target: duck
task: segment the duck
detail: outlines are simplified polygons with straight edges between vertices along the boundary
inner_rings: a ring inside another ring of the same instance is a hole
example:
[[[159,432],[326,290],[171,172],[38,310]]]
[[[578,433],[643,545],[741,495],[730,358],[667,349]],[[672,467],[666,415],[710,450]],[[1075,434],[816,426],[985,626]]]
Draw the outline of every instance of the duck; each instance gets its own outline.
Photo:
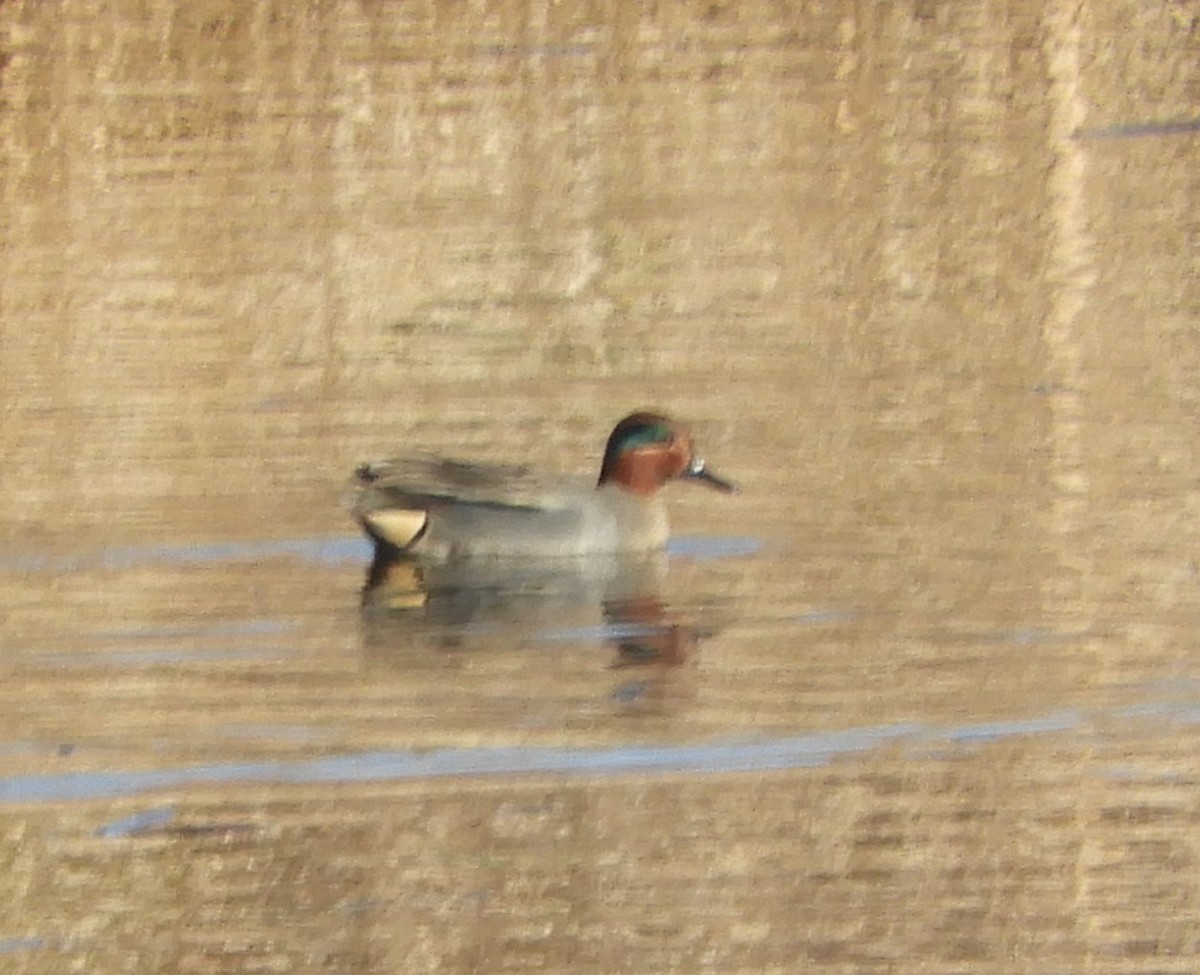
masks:
[[[528,465],[483,464],[423,454],[364,463],[353,473],[349,501],[351,512],[374,546],[375,562],[411,558],[441,562],[483,557],[576,557],[607,553],[648,553],[665,547],[670,528],[661,489],[675,480],[694,482],[727,494],[738,491],[735,485],[714,473],[695,451],[691,435],[682,424],[658,412],[638,411],[621,418],[608,436],[597,481],[537,471]]]

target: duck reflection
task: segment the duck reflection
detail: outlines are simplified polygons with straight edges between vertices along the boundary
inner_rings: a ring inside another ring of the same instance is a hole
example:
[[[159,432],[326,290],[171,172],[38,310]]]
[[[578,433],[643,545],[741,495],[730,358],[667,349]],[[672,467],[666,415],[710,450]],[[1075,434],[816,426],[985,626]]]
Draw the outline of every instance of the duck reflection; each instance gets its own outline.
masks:
[[[667,565],[666,554],[658,552],[573,559],[490,559],[431,564],[411,559],[376,560],[369,570],[362,595],[365,648],[375,657],[416,645],[451,650],[544,646],[549,643],[607,642],[617,651],[612,667],[677,667],[689,661],[701,639],[713,633],[683,620],[662,597]]]
[[[643,595],[635,598],[607,600],[602,607],[612,640],[617,649],[616,667],[641,666],[652,664],[676,666],[686,663],[690,658],[701,637],[701,631],[691,624],[672,618],[663,602],[657,597]]]

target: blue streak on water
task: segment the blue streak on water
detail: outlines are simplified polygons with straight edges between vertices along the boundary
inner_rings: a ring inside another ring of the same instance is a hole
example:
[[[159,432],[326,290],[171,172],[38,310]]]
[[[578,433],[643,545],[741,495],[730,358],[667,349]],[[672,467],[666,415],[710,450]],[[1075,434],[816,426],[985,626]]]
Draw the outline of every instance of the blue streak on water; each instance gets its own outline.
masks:
[[[94,569],[126,569],[149,564],[200,565],[292,558],[328,567],[365,562],[371,557],[371,544],[361,537],[326,537],[250,542],[217,542],[176,545],[127,546],[74,555],[0,554],[0,571],[34,572],[39,571],[67,572]],[[761,544],[758,539],[736,536],[687,536],[671,539],[668,545],[668,555],[702,561],[751,555],[760,550]]]
[[[49,750],[44,746],[28,742],[0,742],[0,755],[34,754],[40,751]]]
[[[290,655],[292,651],[277,647],[224,648],[167,648],[143,650],[107,650],[45,653],[30,657],[24,662],[32,666],[72,668],[145,667],[255,660],[277,660]]]
[[[148,771],[117,771],[15,776],[0,780],[0,801],[29,803],[117,797],[200,784],[252,782],[281,784],[386,781],[461,776],[553,774],[600,776],[658,771],[702,774],[777,770],[822,766],[839,757],[868,751],[889,743],[969,743],[994,741],[1001,738],[1068,731],[1079,727],[1084,718],[1070,711],[1015,722],[998,722],[936,730],[914,722],[770,739],[744,739],[685,745],[635,745],[612,748],[511,747],[377,751],[290,761],[228,763]]]
[[[1153,692],[1163,694],[1181,693],[1194,694],[1200,689],[1200,678],[1182,677],[1162,678],[1141,682],[1137,685]]]
[[[1150,718],[1188,724],[1200,722],[1200,703],[1153,702],[1123,707],[1115,710],[1113,716],[1123,719],[1135,719]]]
[[[1092,638],[1095,634],[1085,631],[1058,631],[1032,627],[1009,630],[1002,630],[986,633],[980,637],[983,641],[1021,646],[1031,646],[1045,644],[1075,642]]]
[[[566,773],[601,775],[661,770],[707,772],[766,770],[821,765],[837,754],[868,749],[889,738],[902,737],[916,730],[915,725],[786,739],[692,746],[629,746],[612,749],[582,749],[501,747],[486,749],[442,749],[427,751],[380,751],[287,762],[247,762],[150,771],[72,773],[52,776],[18,776],[0,780],[0,800],[28,802],[110,797],[201,783],[265,782],[290,783],[355,782],[501,774]]]
[[[1084,724],[1084,717],[1076,712],[1068,711],[1025,720],[1002,722],[983,723],[949,730],[942,733],[942,737],[952,742],[989,742],[1019,735],[1040,734],[1076,730]]]
[[[631,623],[607,624],[543,630],[535,634],[535,639],[545,642],[571,642],[624,640],[659,635],[670,629],[670,619],[661,624],[637,624]],[[787,621],[810,625],[849,622],[858,618],[859,614],[851,610],[828,609],[811,611],[787,617]]]
[[[0,938],[0,954],[9,954],[48,947],[50,943],[49,939],[39,936],[30,936],[28,937],[18,937]]]
[[[365,539],[341,537],[252,542],[217,542],[186,545],[128,546],[69,556],[17,555],[0,555],[0,570],[19,571],[79,571],[89,569],[126,569],[148,564],[210,564],[252,561],[279,558],[294,558],[326,566],[365,561],[370,557],[370,545]]]
[[[103,838],[126,838],[140,835],[162,829],[174,819],[176,811],[174,806],[162,806],[139,811],[102,826],[96,830],[96,836]]]
[[[667,550],[669,556],[690,559],[696,561],[710,561],[719,559],[750,556],[761,550],[762,546],[760,540],[747,536],[682,536],[669,539]]]
[[[202,564],[290,557],[325,565],[335,565],[351,561],[362,561],[370,555],[370,546],[363,538],[335,538],[299,539],[257,542],[218,542],[181,546],[142,546],[105,550],[98,554],[98,564],[107,568],[126,568],[149,562],[162,562],[179,564],[198,563]]]
[[[257,741],[268,740],[279,740],[302,743],[319,742],[327,741],[334,737],[333,733],[325,729],[302,725],[268,724],[257,725],[253,724],[229,724],[222,726],[210,727],[209,731],[218,736],[229,738]]]
[[[1175,135],[1200,131],[1200,119],[1181,119],[1164,121],[1120,124],[1104,127],[1080,129],[1073,134],[1076,139],[1112,139]]]
[[[824,610],[812,610],[790,617],[791,621],[806,624],[818,624],[840,622],[847,622],[855,620],[860,614],[852,610],[826,609]]]
[[[659,635],[669,630],[669,625],[621,624],[599,624],[591,626],[546,630],[534,634],[535,639],[542,642],[573,642],[625,640]]]
[[[0,557],[0,570],[20,572],[35,572],[55,568],[58,563],[66,561],[61,559],[57,560],[49,556],[26,554],[7,554]]]
[[[176,626],[132,627],[100,631],[90,634],[93,639],[185,639],[277,635],[296,629],[298,624],[290,621],[267,618],[228,620],[205,624],[183,624]]]
[[[1144,784],[1161,784],[1172,785],[1187,782],[1190,777],[1182,773],[1162,772],[1156,772],[1133,766],[1107,766],[1099,769],[1094,773],[1097,777],[1114,781],[1129,782],[1138,782]]]

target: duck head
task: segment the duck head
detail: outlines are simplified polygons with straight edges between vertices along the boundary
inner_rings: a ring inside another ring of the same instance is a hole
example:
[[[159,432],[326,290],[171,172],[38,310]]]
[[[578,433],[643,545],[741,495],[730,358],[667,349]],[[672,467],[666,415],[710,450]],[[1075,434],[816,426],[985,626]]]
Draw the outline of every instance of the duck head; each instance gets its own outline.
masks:
[[[726,493],[736,492],[736,487],[708,470],[704,461],[695,454],[691,437],[681,425],[662,415],[646,412],[636,412],[622,419],[613,430],[607,442],[598,484],[612,483],[635,495],[649,496],[674,479],[695,480]]]

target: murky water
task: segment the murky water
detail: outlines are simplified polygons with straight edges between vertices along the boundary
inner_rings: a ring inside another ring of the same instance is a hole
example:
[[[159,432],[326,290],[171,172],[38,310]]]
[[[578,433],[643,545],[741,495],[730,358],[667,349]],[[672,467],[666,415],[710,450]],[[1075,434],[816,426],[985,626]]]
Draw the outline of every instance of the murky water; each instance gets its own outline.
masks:
[[[3,393],[0,583],[0,969],[24,972],[1046,972],[1190,972],[1200,891],[1200,701],[1197,406],[1200,402],[1200,35],[1193,5],[1163,2],[659,5],[144,3],[0,4],[0,377]],[[649,404],[688,420],[707,457],[745,490],[735,497],[673,487],[674,541],[661,560],[398,575],[361,605],[367,554],[338,500],[355,462],[410,447],[591,472],[613,420]]]

